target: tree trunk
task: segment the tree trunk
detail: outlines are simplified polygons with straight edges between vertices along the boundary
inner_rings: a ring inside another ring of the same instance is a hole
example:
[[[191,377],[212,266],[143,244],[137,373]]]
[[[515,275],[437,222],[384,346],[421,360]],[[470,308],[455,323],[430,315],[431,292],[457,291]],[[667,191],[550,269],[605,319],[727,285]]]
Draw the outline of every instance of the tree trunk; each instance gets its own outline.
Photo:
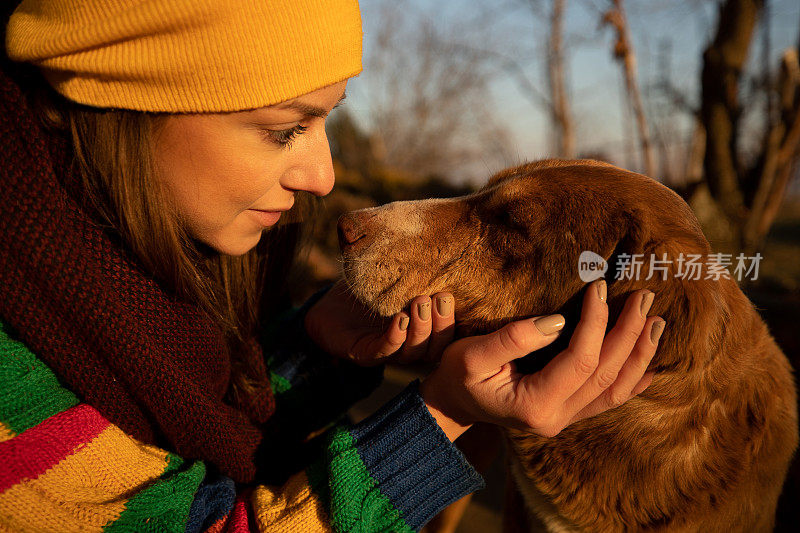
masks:
[[[759,249],[773,222],[781,205],[790,179],[797,167],[797,162],[800,155],[800,67],[797,50],[789,49],[784,53],[778,90],[780,98],[780,118],[772,127],[768,133],[758,184],[743,230],[742,247],[746,252],[751,253]]]
[[[628,95],[635,117],[639,136],[646,174],[654,177],[656,173],[656,168],[653,147],[651,141],[649,129],[637,79],[636,56],[630,38],[629,30],[622,0],[613,0],[613,8],[604,15],[603,22],[614,27],[617,33],[617,39],[614,46],[614,56],[621,63]]]
[[[734,228],[742,228],[746,217],[746,207],[741,188],[741,173],[738,160],[737,139],[738,123],[741,112],[738,99],[739,82],[748,52],[757,18],[764,0],[727,0],[720,8],[717,33],[714,40],[703,53],[701,118],[706,130],[706,148],[704,160],[704,174],[711,193]]]
[[[564,69],[563,30],[563,18],[566,7],[566,0],[554,0],[551,16],[550,34],[548,44],[547,71],[551,95],[551,120],[556,136],[556,149],[559,156],[566,158],[574,158],[576,154],[576,143],[574,129],[566,87]]]
[[[707,143],[704,165],[705,178],[712,196],[729,222],[734,232],[735,246],[747,255],[759,251],[776,216],[800,156],[800,66],[798,62],[798,50],[789,48],[783,55],[780,78],[776,87],[767,84],[768,98],[773,101],[773,92],[777,92],[780,116],[774,119],[769,117],[762,152],[750,168],[744,168],[738,150],[738,130],[741,108],[738,99],[740,81],[757,20],[764,7],[764,0],[728,0],[721,6],[717,33],[714,40],[704,52],[701,117],[707,133]]]

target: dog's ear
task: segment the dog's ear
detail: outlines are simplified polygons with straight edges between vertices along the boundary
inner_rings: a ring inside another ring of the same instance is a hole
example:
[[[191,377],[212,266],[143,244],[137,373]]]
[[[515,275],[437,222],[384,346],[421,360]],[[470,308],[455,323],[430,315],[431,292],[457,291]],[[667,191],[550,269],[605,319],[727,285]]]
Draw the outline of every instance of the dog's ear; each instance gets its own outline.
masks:
[[[604,256],[608,269],[605,276],[610,292],[624,292],[634,290],[619,282],[628,279],[624,271],[626,265],[635,265],[635,259],[643,255],[650,241],[650,232],[644,221],[644,214],[638,210],[631,210],[622,214],[619,218],[611,242],[606,244],[606,252]],[[608,249],[612,249],[609,254]]]
[[[711,250],[707,240],[693,224],[669,224],[670,214],[631,211],[625,219],[624,233],[607,259],[608,269],[606,276],[608,286],[609,328],[614,325],[628,296],[636,290],[647,289],[657,294],[648,316],[661,316],[666,322],[666,329],[659,342],[659,349],[650,367],[657,370],[673,369],[685,372],[711,357],[719,350],[722,334],[731,318],[731,304],[736,294],[742,295],[732,277],[710,278],[706,264]],[[687,262],[691,257],[702,262],[699,274],[688,269]],[[657,220],[648,217],[658,216]]]
[[[615,276],[618,257],[642,253],[642,248],[649,240],[649,229],[643,221],[642,212],[630,210],[620,216],[615,216],[612,223],[588,220],[582,222],[586,231],[570,244],[566,238],[554,246],[551,242],[547,242],[548,250],[537,262],[538,267],[547,272],[548,285],[540,289],[541,293],[536,296],[536,303],[543,312],[563,314],[566,324],[556,341],[527,359],[519,368],[523,373],[531,373],[539,370],[553,357],[567,347],[581,316],[585,291],[591,287],[582,281],[579,272],[579,254],[586,250],[596,253],[605,259],[607,264],[606,278],[609,296],[628,294],[633,290],[627,280]],[[613,325],[615,319],[612,308],[609,324]],[[610,305],[617,300],[609,298]]]

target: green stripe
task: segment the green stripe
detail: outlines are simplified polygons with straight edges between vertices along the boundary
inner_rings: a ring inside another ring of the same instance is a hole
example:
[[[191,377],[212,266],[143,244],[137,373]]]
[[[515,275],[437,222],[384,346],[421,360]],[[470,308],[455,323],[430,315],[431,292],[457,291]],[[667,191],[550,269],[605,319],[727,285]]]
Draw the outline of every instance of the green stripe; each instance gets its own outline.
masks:
[[[386,531],[410,533],[414,531],[403,519],[400,513],[386,496],[382,494],[376,482],[371,476],[357,451],[355,441],[349,431],[340,427],[335,430],[327,450],[328,472],[323,464],[319,463],[306,470],[312,489],[329,511],[332,526],[335,531],[371,532]]]
[[[270,372],[270,380],[272,388],[274,394],[277,395],[281,394],[291,389],[291,384],[289,380],[278,374],[274,372]]]
[[[139,492],[128,501],[125,509],[116,520],[105,525],[104,532],[184,532],[187,523],[191,506],[198,488],[204,478],[206,471],[205,465],[199,461],[191,462],[187,468],[182,470],[186,463],[178,456],[170,453],[167,458],[168,463],[161,477],[150,486]]]
[[[163,479],[174,473],[177,473],[183,465],[185,461],[177,455],[170,452],[168,452],[167,459],[167,465],[164,471],[160,477]]]
[[[54,373],[23,344],[11,338],[8,326],[0,321],[0,421],[18,434],[38,424],[54,415],[78,404],[77,397],[59,384]]]
[[[330,493],[328,483],[328,473],[327,466],[323,458],[310,464],[306,469],[306,473],[311,489],[317,497],[321,504],[325,509],[330,510]]]
[[[25,345],[11,338],[9,328],[0,320],[0,420],[14,432],[19,433],[42,422],[46,419],[79,403],[77,397],[59,384],[57,378],[47,366],[32,354]],[[158,480],[129,499],[125,509],[118,518],[104,527],[104,531],[121,532],[184,532],[194,496],[205,475],[205,465],[199,461],[191,463],[187,469],[185,461],[176,455],[168,453],[164,471]]]

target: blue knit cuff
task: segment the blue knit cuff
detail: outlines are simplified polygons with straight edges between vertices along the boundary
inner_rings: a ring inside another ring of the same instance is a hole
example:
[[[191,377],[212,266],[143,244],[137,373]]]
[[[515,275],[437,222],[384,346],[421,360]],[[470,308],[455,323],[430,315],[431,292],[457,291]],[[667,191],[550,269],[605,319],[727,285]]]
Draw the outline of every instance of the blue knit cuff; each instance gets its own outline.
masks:
[[[400,394],[374,414],[355,426],[351,431],[360,457],[379,487],[381,493],[390,499],[410,527],[418,530],[449,504],[484,486],[483,478],[468,462],[464,456],[450,441],[430,413],[419,393],[419,380],[412,383]]]

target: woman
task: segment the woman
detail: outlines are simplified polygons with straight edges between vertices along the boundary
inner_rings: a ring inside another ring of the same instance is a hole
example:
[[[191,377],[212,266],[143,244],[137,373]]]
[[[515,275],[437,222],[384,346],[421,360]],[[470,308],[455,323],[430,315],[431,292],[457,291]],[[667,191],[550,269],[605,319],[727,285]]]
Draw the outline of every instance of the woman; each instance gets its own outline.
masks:
[[[130,0],[30,0],[19,5],[7,24],[7,54],[19,64],[4,64],[2,80],[3,204],[0,225],[0,388],[0,524],[11,529],[71,531],[92,529],[175,530],[416,530],[449,503],[481,486],[481,478],[451,443],[476,420],[554,435],[572,421],[598,413],[644,390],[653,376],[644,372],[659,339],[654,317],[645,318],[652,295],[634,293],[616,327],[604,338],[607,313],[604,281],[587,291],[582,318],[568,348],[541,372],[524,378],[513,373],[512,360],[553,342],[564,323],[559,315],[516,322],[490,335],[452,341],[453,307],[451,294],[420,296],[385,326],[370,321],[339,287],[313,298],[297,311],[278,316],[281,292],[305,213],[305,193],[323,197],[334,185],[324,119],[343,98],[347,80],[361,71],[361,29],[355,0],[145,2]],[[382,360],[441,356],[441,365],[420,385],[415,383],[361,424],[336,424],[320,438],[312,438],[377,385]]]

